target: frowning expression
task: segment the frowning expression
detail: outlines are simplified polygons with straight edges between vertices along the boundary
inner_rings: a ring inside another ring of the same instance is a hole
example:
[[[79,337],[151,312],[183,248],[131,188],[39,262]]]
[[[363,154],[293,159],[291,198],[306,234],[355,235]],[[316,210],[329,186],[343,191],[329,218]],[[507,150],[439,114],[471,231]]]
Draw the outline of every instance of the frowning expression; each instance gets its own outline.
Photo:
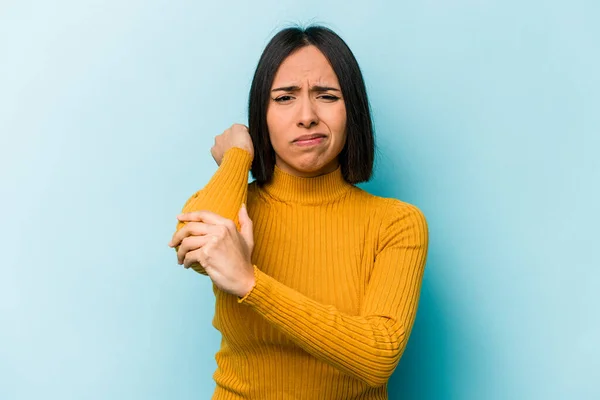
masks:
[[[276,165],[284,171],[297,176],[308,177],[317,176],[333,171],[339,165],[338,157],[346,142],[346,108],[337,76],[325,56],[315,46],[309,45],[297,50],[285,59],[277,71],[271,88],[269,104],[267,111],[267,122],[270,139],[276,155]]]

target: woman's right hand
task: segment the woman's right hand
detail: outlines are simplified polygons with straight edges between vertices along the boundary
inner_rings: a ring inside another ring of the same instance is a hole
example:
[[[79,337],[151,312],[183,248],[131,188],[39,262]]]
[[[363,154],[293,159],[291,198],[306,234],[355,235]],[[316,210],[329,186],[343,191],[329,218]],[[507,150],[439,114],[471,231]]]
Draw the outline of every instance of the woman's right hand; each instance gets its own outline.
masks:
[[[218,166],[220,166],[224,153],[232,147],[238,147],[246,150],[251,153],[252,157],[254,156],[254,148],[247,126],[240,124],[233,124],[230,128],[226,129],[223,133],[215,137],[215,143],[211,149],[211,153]]]

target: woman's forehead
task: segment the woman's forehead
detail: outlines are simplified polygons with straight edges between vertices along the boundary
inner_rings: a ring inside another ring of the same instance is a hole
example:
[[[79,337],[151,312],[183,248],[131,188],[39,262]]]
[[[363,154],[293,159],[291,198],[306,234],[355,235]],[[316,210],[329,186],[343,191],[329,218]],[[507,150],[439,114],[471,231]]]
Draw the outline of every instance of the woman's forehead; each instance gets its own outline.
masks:
[[[326,57],[314,46],[306,46],[293,53],[284,60],[278,69],[274,79],[273,86],[295,86],[302,87],[308,84],[310,86],[338,86],[338,80],[334,71]]]

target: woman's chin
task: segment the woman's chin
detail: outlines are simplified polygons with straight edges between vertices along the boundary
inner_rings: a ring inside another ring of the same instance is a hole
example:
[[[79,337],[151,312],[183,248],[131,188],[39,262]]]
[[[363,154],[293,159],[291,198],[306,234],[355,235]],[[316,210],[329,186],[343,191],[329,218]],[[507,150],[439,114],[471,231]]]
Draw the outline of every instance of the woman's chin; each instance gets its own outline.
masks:
[[[280,169],[293,175],[304,177],[312,177],[322,175],[331,172],[337,168],[338,164],[337,159],[330,160],[315,154],[304,154],[296,157],[289,157],[290,161],[288,162],[283,162],[283,159],[278,159],[277,165]]]
[[[337,168],[337,165],[324,164],[320,163],[314,163],[310,164],[302,164],[293,166],[294,170],[297,172],[296,175],[307,177],[310,177],[322,175],[331,172]]]

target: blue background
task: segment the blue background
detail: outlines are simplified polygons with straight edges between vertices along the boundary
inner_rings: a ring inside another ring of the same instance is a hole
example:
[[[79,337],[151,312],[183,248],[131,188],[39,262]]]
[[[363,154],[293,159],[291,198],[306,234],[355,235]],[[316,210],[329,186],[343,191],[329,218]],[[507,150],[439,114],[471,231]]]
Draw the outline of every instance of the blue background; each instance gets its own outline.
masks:
[[[0,269],[0,399],[208,399],[214,387],[212,379],[220,336],[211,325],[214,304],[209,280],[177,265],[174,251],[167,247],[183,202],[217,170],[209,152],[214,137],[235,122],[246,123],[246,97],[259,55],[273,33],[293,23],[326,23],[348,42],[363,69],[374,114],[379,149],[375,179],[362,187],[378,195],[396,197],[420,206],[430,225],[430,250],[417,320],[407,349],[390,383],[390,399],[600,399],[599,239],[600,115],[600,4],[596,1],[421,1],[417,2],[279,1],[239,2],[159,1],[3,1],[0,6]]]

